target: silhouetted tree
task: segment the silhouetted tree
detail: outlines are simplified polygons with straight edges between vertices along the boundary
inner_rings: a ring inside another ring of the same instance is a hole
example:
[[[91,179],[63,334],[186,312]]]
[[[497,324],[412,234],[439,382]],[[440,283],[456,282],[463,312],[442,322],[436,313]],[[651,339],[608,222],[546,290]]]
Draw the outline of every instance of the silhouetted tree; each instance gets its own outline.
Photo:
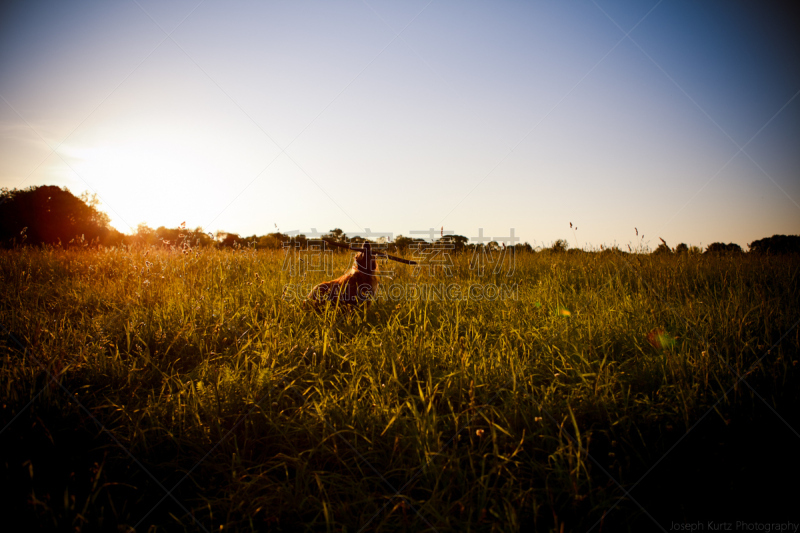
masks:
[[[183,226],[175,228],[168,228],[161,226],[154,230],[144,223],[137,225],[137,232],[128,240],[146,245],[160,245],[165,247],[183,250],[188,250],[192,248],[212,245],[215,241],[211,235],[203,231],[202,227],[198,227],[193,230],[188,229]]]
[[[257,249],[258,247],[259,239],[260,239],[258,235],[254,234],[250,235],[252,236],[248,236],[242,239],[246,242],[244,242],[244,245],[252,249]]]
[[[675,253],[689,253],[689,248],[686,243],[681,243],[675,247]]]
[[[709,245],[706,250],[706,253],[743,253],[742,248],[738,244],[732,243],[727,244],[716,242]]]
[[[206,233],[203,228],[198,226],[198,227],[191,231],[187,231],[185,238],[192,247],[199,246],[208,246],[213,245],[214,241],[210,233]]]
[[[651,253],[656,254],[671,254],[672,252],[668,245],[664,243],[660,243],[656,249]]]
[[[220,247],[229,247],[233,248],[246,247],[248,242],[238,234],[234,233],[224,233],[220,235],[220,239],[218,243]]]
[[[145,223],[139,223],[137,229],[132,238],[132,242],[147,246],[158,244],[159,240],[156,234],[156,231],[151,228]]]
[[[406,250],[410,247],[419,245],[420,243],[425,244],[425,240],[418,238],[414,238],[406,237],[402,235],[398,235],[390,245],[390,249],[394,251],[402,251]]]
[[[348,242],[346,234],[340,228],[336,228],[329,231],[329,233],[324,235],[323,237],[334,241],[344,243]]]
[[[800,253],[800,236],[794,235],[773,235],[772,237],[759,239],[749,244],[748,246],[751,253],[761,254],[778,255],[793,253]]]
[[[308,243],[308,238],[303,233],[298,235],[292,236],[285,235],[289,238],[289,241],[295,245],[299,245],[300,249],[307,249]]]
[[[448,235],[439,239],[437,242],[446,243],[453,246],[452,251],[455,252],[459,252],[463,251],[466,247],[468,243],[469,239],[467,237],[459,235]]]
[[[32,186],[22,190],[3,188],[0,192],[0,241],[4,247],[16,244],[64,244],[74,243],[111,245],[123,243],[123,234],[110,227],[109,216],[98,209],[99,200],[85,192],[81,197],[76,197],[67,189],[54,186]]]
[[[564,239],[559,239],[552,244],[550,248],[550,252],[560,253],[564,252],[568,250],[569,246],[568,242]]]
[[[156,242],[166,246],[180,246],[185,242],[186,234],[179,228],[172,228],[168,229],[162,225],[155,230],[154,235]]]
[[[651,253],[658,254],[671,254],[672,250],[667,243],[663,238],[659,238],[661,242],[661,244]]]
[[[290,237],[282,233],[276,232],[261,237],[259,238],[257,248],[274,249],[281,249],[284,245],[284,243],[288,243],[290,241]]]

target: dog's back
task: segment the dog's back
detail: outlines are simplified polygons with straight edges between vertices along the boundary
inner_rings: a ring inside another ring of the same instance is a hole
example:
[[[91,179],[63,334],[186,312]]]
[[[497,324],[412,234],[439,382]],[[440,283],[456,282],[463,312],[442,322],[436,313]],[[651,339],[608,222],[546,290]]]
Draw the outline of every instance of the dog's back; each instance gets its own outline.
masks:
[[[369,244],[365,243],[363,251],[359,251],[356,255],[352,266],[349,271],[337,279],[321,283],[314,287],[308,295],[308,299],[323,305],[327,302],[339,302],[340,304],[351,305],[359,304],[369,300],[377,293],[379,282],[377,274],[377,263],[371,252]]]

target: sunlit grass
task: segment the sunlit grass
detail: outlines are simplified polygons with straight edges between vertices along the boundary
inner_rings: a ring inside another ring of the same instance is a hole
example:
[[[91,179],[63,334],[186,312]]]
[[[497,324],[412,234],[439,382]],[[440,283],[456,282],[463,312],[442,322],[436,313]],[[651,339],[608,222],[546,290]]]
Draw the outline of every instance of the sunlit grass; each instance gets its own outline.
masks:
[[[22,249],[0,253],[2,292],[4,426],[19,414],[0,439],[68,422],[75,426],[50,439],[54,448],[99,432],[89,413],[109,430],[79,456],[75,469],[96,469],[85,481],[42,481],[55,474],[37,468],[44,453],[13,455],[5,470],[9,480],[23,471],[38,503],[26,505],[30,516],[41,524],[112,523],[171,526],[250,529],[419,530],[458,531],[491,523],[506,531],[530,525],[581,530],[593,525],[622,494],[604,471],[624,484],[636,482],[637,458],[659,453],[711,408],[726,420],[755,398],[738,376],[745,376],[776,403],[797,374],[798,260],[737,256],[661,256],[567,253],[518,254],[514,276],[474,274],[467,255],[456,256],[451,279],[414,278],[412,267],[396,266],[392,283],[517,283],[516,299],[439,301],[386,299],[352,313],[310,312],[283,291],[287,283],[314,284],[326,276],[314,271],[301,281],[284,270],[284,253],[196,249],[187,254],[153,248],[80,251]],[[334,272],[347,268],[351,256],[336,254]],[[133,458],[174,494],[152,509],[166,493]],[[664,435],[644,443],[642,435]]]

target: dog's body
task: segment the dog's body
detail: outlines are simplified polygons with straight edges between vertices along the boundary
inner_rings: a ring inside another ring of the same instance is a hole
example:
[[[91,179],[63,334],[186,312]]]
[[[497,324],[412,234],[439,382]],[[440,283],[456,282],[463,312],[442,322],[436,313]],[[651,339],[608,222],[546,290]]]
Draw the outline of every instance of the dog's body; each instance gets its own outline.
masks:
[[[365,243],[362,249],[357,252],[352,266],[347,273],[334,280],[324,282],[315,286],[308,295],[308,299],[319,305],[324,305],[329,302],[342,305],[351,306],[367,302],[377,294],[379,283],[379,278],[377,274],[377,262],[371,250],[369,243]]]

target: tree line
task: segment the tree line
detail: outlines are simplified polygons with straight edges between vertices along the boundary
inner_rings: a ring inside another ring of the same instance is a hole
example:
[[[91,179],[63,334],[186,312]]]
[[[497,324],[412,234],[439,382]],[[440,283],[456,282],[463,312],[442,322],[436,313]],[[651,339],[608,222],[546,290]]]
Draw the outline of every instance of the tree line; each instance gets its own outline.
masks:
[[[25,189],[0,189],[0,246],[7,248],[29,245],[48,245],[68,247],[87,247],[132,245],[163,246],[186,251],[191,248],[211,246],[238,249],[280,249],[290,245],[304,247],[311,241],[319,239],[300,235],[290,235],[279,232],[243,237],[238,234],[219,231],[213,234],[206,232],[201,228],[189,229],[183,224],[176,228],[161,227],[154,229],[142,223],[132,235],[124,234],[111,227],[109,215],[99,210],[98,196],[85,193],[77,197],[66,188],[54,186],[32,186]],[[749,243],[749,253],[772,255],[800,253],[800,235],[774,235]],[[423,239],[399,235],[389,242],[374,241],[357,235],[349,238],[340,228],[334,228],[321,237],[341,243],[368,242],[385,246],[390,251],[404,251],[417,246],[430,244]],[[738,244],[716,242],[709,245],[704,252],[700,248],[682,243],[672,248],[661,238],[661,244],[651,253],[658,254],[704,253],[711,254],[736,254],[744,252]],[[505,245],[494,241],[483,244],[470,243],[467,237],[459,235],[444,235],[436,242],[455,252],[470,250],[481,246],[500,251]],[[570,249],[566,240],[560,239],[544,250],[554,253],[582,252],[577,249]],[[516,251],[535,252],[534,248],[527,242],[514,245]],[[617,247],[607,248],[601,246],[601,253],[626,253]]]

